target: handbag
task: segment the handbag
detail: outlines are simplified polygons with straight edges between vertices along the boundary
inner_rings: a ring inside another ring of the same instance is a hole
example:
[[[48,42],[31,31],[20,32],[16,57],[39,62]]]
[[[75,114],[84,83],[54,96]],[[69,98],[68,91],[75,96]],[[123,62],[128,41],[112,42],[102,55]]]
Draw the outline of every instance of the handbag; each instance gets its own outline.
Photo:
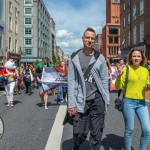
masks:
[[[71,125],[73,125],[73,123],[75,115],[70,115],[68,112],[67,110],[63,123],[64,126],[67,122],[68,123]]]
[[[113,107],[119,111],[123,111],[124,102],[123,101],[124,97],[125,97],[127,85],[128,79],[129,69],[127,65],[126,70],[126,75],[124,87],[121,91],[120,96],[116,99],[114,103],[115,103],[115,107]]]

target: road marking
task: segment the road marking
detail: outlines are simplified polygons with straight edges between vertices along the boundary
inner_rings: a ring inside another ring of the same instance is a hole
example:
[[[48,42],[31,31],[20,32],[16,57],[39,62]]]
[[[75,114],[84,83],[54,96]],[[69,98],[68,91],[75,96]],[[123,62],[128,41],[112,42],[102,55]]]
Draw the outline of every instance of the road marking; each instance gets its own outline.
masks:
[[[65,105],[60,105],[59,109],[56,116],[53,126],[51,131],[46,145],[45,150],[59,150],[61,145],[61,141],[63,132],[63,126],[64,128],[63,124],[62,126],[64,118],[66,114],[66,113],[67,106]]]
[[[2,96],[6,95],[6,92],[4,91],[0,91],[0,96]]]

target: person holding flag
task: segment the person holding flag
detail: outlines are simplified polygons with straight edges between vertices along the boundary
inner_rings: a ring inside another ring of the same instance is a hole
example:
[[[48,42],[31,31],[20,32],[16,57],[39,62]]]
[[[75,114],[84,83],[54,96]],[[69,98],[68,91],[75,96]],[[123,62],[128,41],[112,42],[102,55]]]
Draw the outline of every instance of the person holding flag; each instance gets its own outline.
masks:
[[[52,67],[50,63],[47,62],[49,61],[48,57],[44,57],[42,61],[43,62],[39,62],[36,67],[36,76],[37,82],[39,93],[39,95],[41,99],[42,104],[44,104],[45,108],[46,111],[48,109],[47,105],[48,97],[48,90],[44,90],[41,79],[43,71],[44,66],[45,68],[50,67],[51,68]]]

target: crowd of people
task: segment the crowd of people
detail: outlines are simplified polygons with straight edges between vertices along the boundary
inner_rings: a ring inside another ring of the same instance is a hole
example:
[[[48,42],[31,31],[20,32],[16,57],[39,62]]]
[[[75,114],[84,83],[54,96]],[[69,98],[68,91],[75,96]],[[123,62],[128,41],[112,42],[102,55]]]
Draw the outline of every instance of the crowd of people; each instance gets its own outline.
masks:
[[[16,63],[12,60],[8,60],[5,64],[3,68],[4,69],[0,71],[0,80],[4,82],[3,83],[6,93],[7,100],[8,104],[6,105],[9,107],[14,107],[13,100],[14,102],[13,97],[14,94],[18,95],[22,93],[22,91],[25,91],[25,95],[26,94],[30,96],[32,93],[32,89],[37,88],[39,92],[40,100],[41,98],[41,104],[45,107],[46,111],[48,109],[47,105],[48,99],[48,90],[44,90],[43,86],[41,85],[43,84],[41,80],[43,69],[43,67],[47,67],[52,68],[57,72],[57,71],[63,75],[63,76],[67,77],[68,68],[66,64],[62,60],[59,64],[52,66],[49,62],[49,61],[48,57],[46,57],[35,66],[28,64],[25,65],[22,63],[21,62],[19,66],[16,66]],[[56,101],[58,105],[64,101],[65,99],[67,102],[67,87],[61,87],[58,86],[51,88],[51,95],[54,96],[56,95],[56,90],[57,92],[57,97]]]
[[[90,137],[89,141],[90,150],[99,150],[101,146],[101,140],[103,132],[106,112],[109,108],[110,98],[110,90],[109,90],[111,82],[115,81],[115,86],[118,91],[118,97],[125,85],[126,73],[127,67],[129,70],[128,79],[124,101],[123,112],[122,112],[125,124],[124,139],[125,150],[131,150],[131,142],[134,125],[134,116],[137,115],[141,126],[142,132],[140,142],[140,150],[146,150],[150,136],[150,124],[148,107],[145,101],[145,91],[150,89],[150,81],[149,77],[150,67],[150,61],[148,61],[143,53],[141,49],[132,49],[129,53],[126,61],[119,59],[118,63],[115,64],[104,57],[104,56],[94,49],[94,44],[96,37],[96,31],[92,28],[87,28],[84,32],[82,38],[83,44],[83,48],[73,53],[70,60],[66,64],[62,61],[58,64],[53,66],[49,63],[49,59],[46,57],[34,67],[27,65],[20,64],[20,67],[15,67],[12,60],[6,62],[4,70],[0,72],[0,78],[4,83],[9,107],[13,107],[13,92],[15,88],[17,93],[25,86],[25,94],[32,95],[32,83],[36,84],[42,104],[47,111],[48,107],[47,105],[48,101],[48,90],[43,88],[43,70],[47,68],[55,69],[62,76],[59,76],[68,82],[68,86],[59,86],[57,85],[50,88],[52,95],[55,96],[57,88],[57,99],[56,101],[58,105],[65,100],[67,103],[67,109],[70,116],[73,116],[73,150],[79,150],[81,144],[85,141],[88,134],[90,131]],[[147,61],[149,64],[145,65]]]

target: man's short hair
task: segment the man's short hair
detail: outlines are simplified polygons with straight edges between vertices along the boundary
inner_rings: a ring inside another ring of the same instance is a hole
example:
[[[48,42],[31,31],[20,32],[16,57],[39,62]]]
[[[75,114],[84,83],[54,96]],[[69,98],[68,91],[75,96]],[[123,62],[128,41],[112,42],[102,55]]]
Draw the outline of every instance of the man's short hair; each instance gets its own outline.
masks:
[[[96,35],[96,32],[93,28],[89,27],[84,31],[84,35],[83,33],[84,36],[85,32],[90,31],[95,33]]]
[[[43,60],[45,60],[49,61],[49,58],[48,57],[44,57]]]

